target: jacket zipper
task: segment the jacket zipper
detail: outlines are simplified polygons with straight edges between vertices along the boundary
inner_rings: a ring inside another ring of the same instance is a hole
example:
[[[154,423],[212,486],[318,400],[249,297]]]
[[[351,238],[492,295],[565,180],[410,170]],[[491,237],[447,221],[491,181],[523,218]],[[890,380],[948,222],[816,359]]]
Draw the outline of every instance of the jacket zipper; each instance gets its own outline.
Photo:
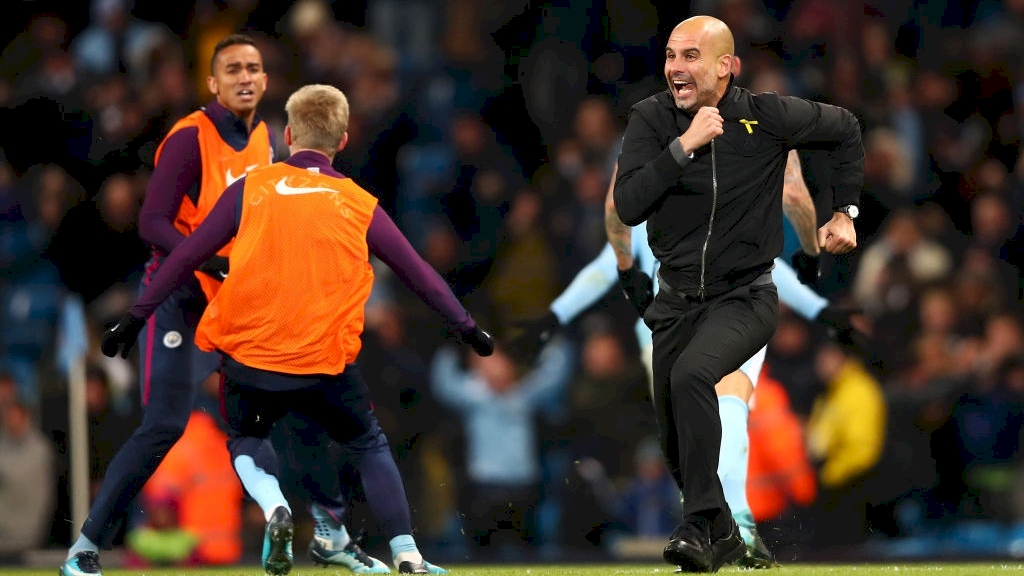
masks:
[[[708,224],[707,234],[703,246],[701,256],[701,263],[700,282],[698,294],[699,301],[703,302],[705,298],[705,289],[706,259],[709,242],[711,237],[714,220],[716,214],[718,185],[717,178],[717,169],[714,140],[712,138],[711,143],[711,154],[712,168],[713,202]]]

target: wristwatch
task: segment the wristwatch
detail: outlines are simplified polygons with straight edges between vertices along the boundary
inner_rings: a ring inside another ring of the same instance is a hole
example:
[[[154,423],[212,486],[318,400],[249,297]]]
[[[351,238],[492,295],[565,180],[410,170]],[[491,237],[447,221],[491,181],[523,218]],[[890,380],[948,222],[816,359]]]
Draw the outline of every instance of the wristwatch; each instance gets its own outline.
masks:
[[[851,221],[857,218],[859,214],[859,210],[858,206],[854,205],[845,205],[835,209],[835,212],[843,213],[850,217]]]

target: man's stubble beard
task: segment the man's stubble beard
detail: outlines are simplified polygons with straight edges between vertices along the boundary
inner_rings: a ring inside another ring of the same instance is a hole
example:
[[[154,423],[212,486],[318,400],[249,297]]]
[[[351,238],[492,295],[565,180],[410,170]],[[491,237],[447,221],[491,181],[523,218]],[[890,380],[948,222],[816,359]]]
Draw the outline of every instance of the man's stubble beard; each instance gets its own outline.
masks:
[[[686,107],[680,103],[678,99],[674,99],[677,107],[687,113],[693,115],[701,108],[707,106],[713,107],[717,105],[717,96],[715,88],[705,89],[698,86],[694,103],[691,107]]]

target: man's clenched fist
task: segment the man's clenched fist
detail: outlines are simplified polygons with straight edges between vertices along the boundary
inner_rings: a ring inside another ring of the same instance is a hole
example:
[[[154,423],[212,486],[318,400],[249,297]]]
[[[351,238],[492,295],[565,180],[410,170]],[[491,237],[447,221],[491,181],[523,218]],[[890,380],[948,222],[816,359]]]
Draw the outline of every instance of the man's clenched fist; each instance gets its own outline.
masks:
[[[678,138],[685,154],[690,154],[708,143],[714,138],[723,134],[723,119],[716,107],[701,107],[694,116],[688,129]]]

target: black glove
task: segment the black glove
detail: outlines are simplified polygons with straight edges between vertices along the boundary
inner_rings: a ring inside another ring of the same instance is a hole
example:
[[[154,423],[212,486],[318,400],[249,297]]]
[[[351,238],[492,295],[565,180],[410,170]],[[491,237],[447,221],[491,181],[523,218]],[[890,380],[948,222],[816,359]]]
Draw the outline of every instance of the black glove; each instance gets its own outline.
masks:
[[[223,282],[227,277],[229,270],[229,262],[228,258],[219,255],[215,255],[199,266],[198,270],[206,274],[219,281]]]
[[[561,328],[560,323],[554,313],[550,312],[539,318],[522,323],[515,327],[523,332],[508,344],[509,353],[515,360],[529,363],[541,349]]]
[[[791,256],[791,262],[796,272],[801,283],[809,286],[813,286],[817,283],[819,276],[819,268],[820,256],[812,256],[801,250],[799,250]]]
[[[135,317],[126,312],[119,320],[112,324],[107,325],[102,335],[101,342],[101,349],[103,354],[109,357],[113,357],[119,353],[122,358],[126,358],[137,339],[139,334],[146,325],[146,321]]]
[[[635,261],[633,267],[624,271],[619,269],[619,277],[623,292],[626,297],[642,317],[654,298],[653,291],[653,283],[651,277],[639,269]]]
[[[457,333],[458,339],[461,343],[470,345],[479,356],[488,356],[492,354],[494,350],[494,339],[489,333],[477,326],[476,325],[473,329],[467,332],[461,332]]]
[[[814,320],[826,326],[829,336],[841,344],[849,348],[856,353],[866,357],[869,352],[869,336],[851,324],[851,317],[861,312],[860,307],[838,305],[829,303],[818,315]]]

